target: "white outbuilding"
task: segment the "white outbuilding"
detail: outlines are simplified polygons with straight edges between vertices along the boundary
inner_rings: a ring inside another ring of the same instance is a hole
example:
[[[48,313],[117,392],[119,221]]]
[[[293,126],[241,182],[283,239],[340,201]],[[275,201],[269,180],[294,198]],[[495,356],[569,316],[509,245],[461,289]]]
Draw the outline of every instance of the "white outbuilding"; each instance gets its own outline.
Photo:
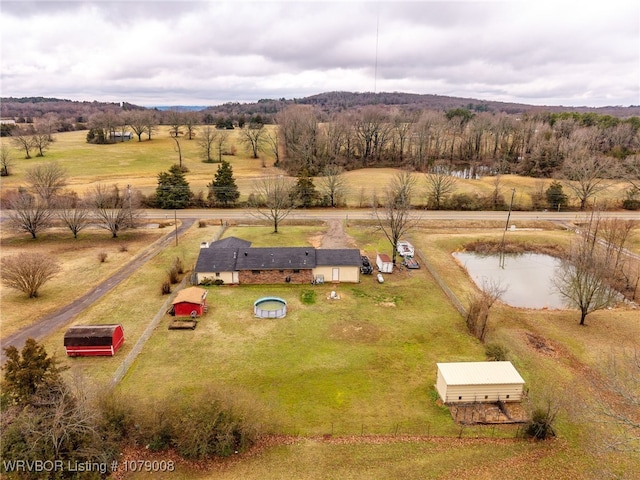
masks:
[[[524,381],[511,362],[507,361],[491,362],[469,362],[437,363],[437,371],[436,390],[445,404],[454,403],[495,402],[499,401],[506,402],[514,402],[522,400]]]

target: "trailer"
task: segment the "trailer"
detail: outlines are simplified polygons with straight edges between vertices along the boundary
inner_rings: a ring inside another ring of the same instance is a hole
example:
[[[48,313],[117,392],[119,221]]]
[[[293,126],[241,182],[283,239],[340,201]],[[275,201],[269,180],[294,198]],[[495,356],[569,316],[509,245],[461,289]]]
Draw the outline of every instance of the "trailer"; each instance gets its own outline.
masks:
[[[396,249],[400,256],[404,257],[409,256],[409,257],[413,257],[415,253],[415,250],[413,246],[410,242],[406,241],[399,241],[397,244]]]
[[[386,273],[393,273],[393,263],[390,257],[383,253],[378,253],[376,260],[376,265],[379,272]]]

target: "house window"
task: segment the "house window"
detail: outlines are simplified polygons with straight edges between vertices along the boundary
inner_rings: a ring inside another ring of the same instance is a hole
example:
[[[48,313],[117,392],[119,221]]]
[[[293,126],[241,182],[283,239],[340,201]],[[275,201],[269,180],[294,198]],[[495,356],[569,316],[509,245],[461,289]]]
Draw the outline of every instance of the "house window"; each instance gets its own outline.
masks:
[[[278,269],[279,273],[284,273],[284,270],[279,270]]]
[[[252,270],[252,274],[255,274],[256,275],[261,273],[261,271],[259,270]]]
[[[484,399],[485,398],[486,401],[488,399],[488,395],[485,395]]]
[[[510,396],[511,395],[506,395],[507,400]]]
[[[294,268],[293,273],[300,273],[300,270],[299,269],[295,269]]]
[[[215,275],[218,279],[220,276],[220,272],[215,272]]]
[[[462,400],[462,396],[460,396],[459,395],[458,400]]]

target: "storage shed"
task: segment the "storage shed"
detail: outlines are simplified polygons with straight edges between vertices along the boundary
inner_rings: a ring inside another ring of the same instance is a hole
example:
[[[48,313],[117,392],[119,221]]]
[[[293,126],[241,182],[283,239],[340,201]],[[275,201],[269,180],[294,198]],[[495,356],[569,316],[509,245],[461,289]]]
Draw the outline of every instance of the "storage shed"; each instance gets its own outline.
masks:
[[[208,292],[204,289],[199,287],[188,287],[178,292],[172,303],[172,313],[176,316],[186,316],[194,318],[202,316],[207,310],[206,296]]]
[[[513,365],[508,360],[498,362],[471,362],[437,363],[437,372],[436,389],[444,403],[498,402],[496,401],[509,402],[520,401],[522,397],[524,381]]]
[[[376,260],[376,265],[379,271],[383,273],[393,273],[393,263],[390,257],[383,253],[378,253]]]
[[[118,324],[107,324],[103,325],[79,325],[70,327],[64,335],[64,345],[67,356],[101,356],[99,355],[113,356],[118,350],[124,342],[124,335],[122,326]]]

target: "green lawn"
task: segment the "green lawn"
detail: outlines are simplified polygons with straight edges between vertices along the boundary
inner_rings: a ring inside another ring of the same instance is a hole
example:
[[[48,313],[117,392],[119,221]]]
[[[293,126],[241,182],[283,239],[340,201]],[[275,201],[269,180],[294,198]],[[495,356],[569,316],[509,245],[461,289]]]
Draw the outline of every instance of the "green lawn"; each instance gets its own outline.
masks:
[[[410,272],[397,272],[382,286],[370,276],[357,285],[342,284],[338,286],[323,285],[227,286],[209,288],[209,311],[194,331],[182,332],[159,328],[147,345],[140,359],[121,385],[122,390],[132,393],[143,391],[148,399],[163,397],[169,390],[188,391],[207,383],[239,387],[267,412],[266,422],[274,431],[305,435],[327,433],[354,434],[364,430],[369,433],[388,433],[398,428],[405,433],[437,432],[450,435],[455,429],[447,412],[434,404],[435,362],[441,360],[470,360],[483,358],[483,348],[465,333],[462,320],[424,271]],[[288,316],[278,321],[253,318],[253,301],[267,295],[280,296],[288,302]],[[239,228],[226,232],[263,244],[260,240],[272,235],[262,228],[247,236]],[[316,302],[309,305],[300,300],[309,288],[315,291]],[[341,300],[328,300],[331,289],[336,290]]]

